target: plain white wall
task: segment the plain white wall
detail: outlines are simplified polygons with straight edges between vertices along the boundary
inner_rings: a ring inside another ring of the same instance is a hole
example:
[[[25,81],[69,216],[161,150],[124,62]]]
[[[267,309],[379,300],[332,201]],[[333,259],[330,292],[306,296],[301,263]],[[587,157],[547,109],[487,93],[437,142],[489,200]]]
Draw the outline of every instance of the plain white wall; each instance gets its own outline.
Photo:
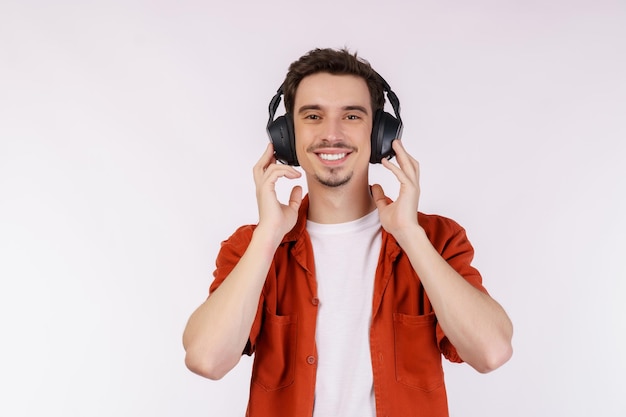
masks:
[[[219,245],[238,225],[257,221],[251,169],[266,145],[267,105],[291,62],[313,47],[348,47],[359,52],[388,80],[402,102],[405,147],[422,162],[421,210],[450,216],[465,226],[477,252],[476,263],[491,294],[504,305],[515,323],[514,359],[492,374],[480,375],[466,366],[446,365],[451,416],[626,416],[625,382],[626,178],[626,4],[622,1],[439,1],[367,0],[300,2],[292,0],[249,1],[5,1],[0,2],[0,385],[0,416],[241,416],[245,408],[251,361],[248,357],[219,383],[193,376],[184,366],[181,334],[189,314],[205,298]],[[373,166],[372,181],[381,182],[393,198],[397,193],[395,179]],[[281,195],[292,185],[282,182]]]

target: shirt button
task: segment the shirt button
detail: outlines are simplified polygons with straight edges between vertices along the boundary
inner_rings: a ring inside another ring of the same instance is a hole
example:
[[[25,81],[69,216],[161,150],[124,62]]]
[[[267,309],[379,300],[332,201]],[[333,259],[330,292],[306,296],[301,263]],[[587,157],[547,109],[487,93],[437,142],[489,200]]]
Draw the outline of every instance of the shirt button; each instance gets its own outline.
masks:
[[[316,360],[317,359],[313,356],[311,355],[306,358],[307,363],[311,365],[315,364]]]
[[[319,304],[319,299],[317,297],[313,297],[311,300],[311,302],[314,306],[318,306]]]

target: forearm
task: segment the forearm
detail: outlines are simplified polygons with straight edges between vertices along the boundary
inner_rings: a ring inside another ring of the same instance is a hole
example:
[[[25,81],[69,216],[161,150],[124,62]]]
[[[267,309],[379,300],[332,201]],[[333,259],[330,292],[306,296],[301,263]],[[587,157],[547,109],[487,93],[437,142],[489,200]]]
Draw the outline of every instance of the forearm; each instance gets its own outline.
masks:
[[[512,324],[503,308],[492,298],[474,287],[453,269],[440,255],[432,245],[421,227],[408,231],[406,238],[399,242],[409,258],[414,269],[418,275],[433,306],[439,323],[447,337],[454,346],[462,359],[481,372],[487,372],[497,368],[508,360],[511,355]]]
[[[251,328],[256,315],[260,296],[277,244],[273,239],[269,239],[261,232],[255,231],[248,247],[236,266],[224,281],[190,317],[183,335],[183,344],[186,351],[185,362],[191,371],[212,379],[219,379],[237,364],[248,340]]]

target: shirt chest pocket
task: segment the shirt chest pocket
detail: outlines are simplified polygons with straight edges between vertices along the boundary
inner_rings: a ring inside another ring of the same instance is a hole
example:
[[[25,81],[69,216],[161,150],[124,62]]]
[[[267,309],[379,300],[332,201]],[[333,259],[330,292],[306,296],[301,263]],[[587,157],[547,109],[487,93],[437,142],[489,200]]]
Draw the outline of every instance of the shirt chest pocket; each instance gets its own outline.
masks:
[[[297,315],[277,316],[266,311],[262,330],[258,336],[252,372],[252,381],[268,391],[280,389],[292,384],[294,380],[294,371],[296,350]]]
[[[395,365],[396,379],[399,383],[428,392],[442,386],[444,381],[441,360],[441,353],[437,345],[435,329],[436,321],[434,313],[418,316],[394,313],[393,317],[394,333]]]

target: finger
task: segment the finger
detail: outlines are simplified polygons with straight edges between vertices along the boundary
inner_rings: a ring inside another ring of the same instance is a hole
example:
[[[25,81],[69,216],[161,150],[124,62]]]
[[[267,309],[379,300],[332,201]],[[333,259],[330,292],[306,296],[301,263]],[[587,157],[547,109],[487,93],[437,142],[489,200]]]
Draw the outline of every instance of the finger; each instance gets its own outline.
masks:
[[[387,164],[383,163],[384,166],[393,171],[400,182],[409,182],[415,184],[419,183],[419,162],[411,156],[405,149],[401,143],[395,144],[395,142],[400,142],[394,140],[394,150],[397,150],[396,159],[399,165],[395,165],[390,162]],[[393,169],[394,166],[399,169]]]
[[[267,180],[274,184],[280,177],[285,177],[291,179],[299,178],[302,174],[292,166],[277,163],[273,153],[273,147],[270,142],[263,154],[253,168],[253,174],[255,182],[259,184]]]
[[[396,158],[401,169],[406,172],[412,174],[416,172],[418,168],[417,165],[417,161],[408,153],[404,147],[403,143],[399,140],[392,141],[392,147],[396,154]]]
[[[266,148],[262,155],[253,168],[253,172],[255,176],[260,176],[271,163],[275,162],[273,155],[274,152],[272,143],[268,143]]]
[[[302,187],[300,186],[295,186],[292,190],[290,195],[289,202],[289,206],[292,208],[297,211],[299,208],[301,204],[302,200]]]
[[[382,188],[379,184],[374,184],[371,188],[371,190],[372,196],[378,209],[382,209],[388,205],[387,199]]]
[[[282,164],[271,164],[264,170],[263,175],[264,178],[274,178],[285,177],[291,179],[299,178],[302,174],[296,169],[294,167]]]
[[[381,160],[381,164],[386,168],[392,172],[400,182],[405,182],[409,181],[408,177],[407,176],[400,167],[396,165],[390,161],[384,158]]]

